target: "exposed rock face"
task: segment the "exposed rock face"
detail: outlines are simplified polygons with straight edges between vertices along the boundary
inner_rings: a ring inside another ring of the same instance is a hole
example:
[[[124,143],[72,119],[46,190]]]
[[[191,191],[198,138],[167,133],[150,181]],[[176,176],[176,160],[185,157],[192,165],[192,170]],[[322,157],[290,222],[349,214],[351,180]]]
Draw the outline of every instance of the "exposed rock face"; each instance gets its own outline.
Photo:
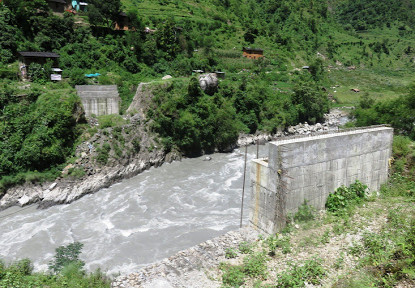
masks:
[[[164,88],[168,87],[172,84],[167,81],[162,84],[140,83],[138,87],[135,95],[129,107],[126,112],[132,114],[138,114],[140,118],[145,119],[145,113],[151,105],[153,97],[153,90],[160,86]]]
[[[126,165],[117,165],[113,167],[106,167],[90,176],[79,180],[61,179],[57,179],[56,182],[39,185],[27,185],[10,188],[0,201],[0,210],[16,205],[21,206],[39,202],[39,208],[46,208],[53,205],[66,203],[70,203],[87,194],[94,193],[115,183],[123,179],[131,177],[153,166],[157,167],[165,162],[165,155],[163,151],[158,150],[148,154],[141,155]]]
[[[153,135],[147,132],[147,123],[140,123],[140,117],[136,115],[127,119],[131,123],[118,127],[101,129],[92,136],[84,134],[90,139],[78,145],[75,153],[76,159],[73,164],[70,164],[63,169],[61,177],[52,182],[41,184],[27,184],[9,189],[0,199],[0,210],[16,205],[23,206],[38,202],[40,207],[44,208],[57,204],[70,203],[87,194],[96,192],[126,178],[132,177],[153,166],[158,167],[164,163],[182,159],[180,153],[173,151],[167,154],[162,147],[158,146]],[[105,144],[112,148],[108,151],[106,164],[100,164],[98,158]],[[77,176],[69,175],[71,171],[82,172]],[[97,125],[94,121],[90,121],[93,126]]]
[[[210,73],[208,74],[204,74],[199,77],[199,83],[201,88],[206,94],[213,95],[217,89],[218,85],[218,79],[216,73]]]

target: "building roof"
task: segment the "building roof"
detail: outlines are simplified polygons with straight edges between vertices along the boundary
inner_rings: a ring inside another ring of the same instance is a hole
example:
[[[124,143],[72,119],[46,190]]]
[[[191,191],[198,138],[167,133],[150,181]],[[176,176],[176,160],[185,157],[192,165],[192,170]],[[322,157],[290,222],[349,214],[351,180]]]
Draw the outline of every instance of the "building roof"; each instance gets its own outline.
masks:
[[[49,2],[55,2],[59,3],[66,4],[66,1],[64,0],[46,0]]]
[[[243,46],[243,51],[258,52],[263,52],[263,49],[256,48],[244,47]]]
[[[31,57],[48,58],[59,58],[60,56],[61,55],[51,52],[36,52],[20,51],[18,52],[21,56],[26,57]]]

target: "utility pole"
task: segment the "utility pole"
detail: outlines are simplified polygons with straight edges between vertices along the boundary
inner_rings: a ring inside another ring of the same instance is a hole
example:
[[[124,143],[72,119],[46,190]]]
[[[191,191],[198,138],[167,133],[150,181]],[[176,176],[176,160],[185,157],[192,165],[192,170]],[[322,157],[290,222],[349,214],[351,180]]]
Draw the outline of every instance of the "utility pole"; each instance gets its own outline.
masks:
[[[243,183],[242,195],[241,208],[240,229],[241,228],[242,228],[243,209],[244,201],[244,193],[245,187],[246,171],[247,153],[247,146],[245,146],[245,150],[244,165]]]

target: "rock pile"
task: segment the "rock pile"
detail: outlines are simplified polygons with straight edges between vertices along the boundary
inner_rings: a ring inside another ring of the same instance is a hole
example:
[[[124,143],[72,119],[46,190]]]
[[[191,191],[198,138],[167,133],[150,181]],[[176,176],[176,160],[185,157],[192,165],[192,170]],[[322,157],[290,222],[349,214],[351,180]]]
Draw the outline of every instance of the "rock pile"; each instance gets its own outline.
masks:
[[[338,130],[338,127],[342,124],[341,119],[347,117],[345,112],[337,109],[333,109],[330,113],[324,115],[325,121],[322,123],[318,123],[314,125],[309,125],[307,122],[298,124],[298,125],[288,127],[287,131],[279,131],[273,135],[266,133],[261,133],[253,135],[249,135],[245,134],[241,135],[238,140],[238,145],[241,146],[249,145],[258,143],[263,144],[268,141],[276,140],[281,137],[287,136],[298,135],[312,135],[312,134]]]

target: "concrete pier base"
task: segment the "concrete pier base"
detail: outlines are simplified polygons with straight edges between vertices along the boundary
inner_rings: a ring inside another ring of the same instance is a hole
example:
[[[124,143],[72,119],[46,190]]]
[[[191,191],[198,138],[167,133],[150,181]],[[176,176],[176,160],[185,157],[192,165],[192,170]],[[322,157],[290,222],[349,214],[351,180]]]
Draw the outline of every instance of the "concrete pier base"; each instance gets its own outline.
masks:
[[[392,151],[393,129],[389,127],[371,127],[315,136],[280,140],[270,143],[268,158],[258,159],[253,160],[251,174],[252,190],[251,197],[250,220],[251,225],[269,234],[274,234],[285,226],[288,215],[295,213],[300,205],[305,201],[319,210],[324,209],[328,195],[342,185],[348,186],[358,180],[365,184],[373,191],[379,190],[381,184],[385,183],[388,177],[389,161]]]
[[[85,114],[88,117],[93,114],[97,116],[113,114],[119,114],[120,99],[116,85],[78,85],[75,87],[78,95],[81,99],[81,101],[84,108]]]

